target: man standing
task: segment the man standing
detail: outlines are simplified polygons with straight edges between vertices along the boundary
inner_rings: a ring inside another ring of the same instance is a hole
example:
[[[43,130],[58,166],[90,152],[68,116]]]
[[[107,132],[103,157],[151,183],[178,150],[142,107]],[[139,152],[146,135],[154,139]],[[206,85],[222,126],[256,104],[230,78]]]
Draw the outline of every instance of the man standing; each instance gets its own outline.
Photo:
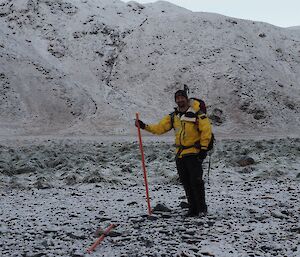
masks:
[[[208,146],[212,137],[212,131],[211,124],[205,113],[201,112],[200,105],[200,101],[189,99],[185,90],[178,90],[175,94],[175,100],[177,107],[174,112],[166,116],[157,124],[146,124],[140,120],[135,120],[135,125],[151,133],[160,135],[174,128],[175,132],[176,154],[176,165],[180,180],[183,185],[189,205],[189,210],[186,216],[190,217],[204,215],[207,213],[207,206],[205,200],[205,193],[204,182],[202,178],[203,174],[202,165],[203,160],[206,158]]]

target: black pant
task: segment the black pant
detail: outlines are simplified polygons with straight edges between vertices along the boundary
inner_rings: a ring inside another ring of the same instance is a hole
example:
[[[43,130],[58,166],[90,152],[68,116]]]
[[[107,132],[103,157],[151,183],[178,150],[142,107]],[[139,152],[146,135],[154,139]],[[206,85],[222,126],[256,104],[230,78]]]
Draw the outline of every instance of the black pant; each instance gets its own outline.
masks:
[[[202,164],[203,160],[199,159],[196,155],[191,155],[187,156],[183,156],[182,158],[177,158],[176,161],[177,170],[179,175],[180,180],[183,185],[189,205],[189,211],[193,213],[206,212],[207,210],[207,206],[205,202],[205,193],[204,182],[202,178],[203,173]]]

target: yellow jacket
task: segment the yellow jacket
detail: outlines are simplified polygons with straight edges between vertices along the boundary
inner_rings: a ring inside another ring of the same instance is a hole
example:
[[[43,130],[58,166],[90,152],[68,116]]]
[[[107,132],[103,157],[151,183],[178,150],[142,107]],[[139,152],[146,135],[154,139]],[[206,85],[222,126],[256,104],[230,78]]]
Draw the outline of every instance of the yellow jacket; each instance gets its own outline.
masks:
[[[175,132],[175,137],[176,151],[177,157],[181,158],[182,156],[190,154],[195,154],[199,153],[200,149],[207,150],[207,148],[212,136],[212,130],[210,121],[206,114],[199,112],[199,102],[194,100],[190,100],[190,107],[184,115],[180,117],[175,111],[173,126],[172,121],[171,114],[167,115],[157,124],[151,124],[145,126],[145,130],[154,134],[158,134],[159,135],[165,133],[174,128]],[[196,143],[199,146],[195,146]]]

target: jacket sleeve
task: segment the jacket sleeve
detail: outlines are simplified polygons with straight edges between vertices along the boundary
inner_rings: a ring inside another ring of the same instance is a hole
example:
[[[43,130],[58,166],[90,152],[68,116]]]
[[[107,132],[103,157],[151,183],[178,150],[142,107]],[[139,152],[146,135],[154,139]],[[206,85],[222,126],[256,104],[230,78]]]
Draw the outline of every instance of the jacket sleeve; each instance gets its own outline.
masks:
[[[202,114],[198,116],[199,118],[199,125],[198,123],[200,134],[200,141],[201,149],[206,150],[207,150],[208,146],[212,136],[212,129],[211,124],[209,118],[204,114]]]
[[[172,129],[171,121],[171,117],[170,115],[166,115],[158,124],[150,124],[145,126],[145,130],[151,133],[159,135],[163,134],[167,132]]]

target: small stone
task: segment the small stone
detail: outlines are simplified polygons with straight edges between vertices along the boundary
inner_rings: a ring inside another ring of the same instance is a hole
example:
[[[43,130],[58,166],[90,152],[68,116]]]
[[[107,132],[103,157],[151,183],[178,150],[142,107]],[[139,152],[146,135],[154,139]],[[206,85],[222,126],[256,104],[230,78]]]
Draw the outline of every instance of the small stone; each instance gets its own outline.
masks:
[[[38,178],[36,182],[33,184],[35,188],[40,189],[47,189],[51,188],[51,185],[46,182],[44,178]]]
[[[206,256],[210,256],[214,257],[215,255],[213,253],[207,252],[201,252],[202,255]]]
[[[132,202],[127,203],[128,206],[135,205],[138,203],[134,201]]]
[[[104,217],[97,217],[94,219],[101,221],[99,222],[103,222],[111,220],[110,218]]]
[[[64,180],[65,180],[66,184],[72,186],[70,185],[75,185],[77,182],[77,178],[73,173],[72,175],[68,175]]]
[[[58,232],[55,230],[50,229],[46,229],[43,231],[45,234],[56,233]]]
[[[38,257],[47,256],[46,253],[36,253],[34,254],[27,257]]]
[[[276,218],[283,219],[287,218],[287,216],[278,211],[275,211],[271,212],[271,215]]]
[[[68,236],[73,239],[86,239],[86,236],[85,235],[81,235],[73,233],[67,233]]]
[[[82,181],[84,183],[95,183],[104,182],[105,180],[101,174],[98,172],[96,171],[84,177]]]
[[[123,235],[119,232],[112,230],[107,234],[106,235],[106,236],[115,237],[117,237]],[[101,236],[104,232],[104,231],[101,227],[97,229],[94,235],[96,236],[94,237],[98,237]]]
[[[295,228],[291,228],[290,231],[294,233],[300,234],[300,227],[293,227]]]
[[[34,167],[24,166],[26,167],[22,167],[20,168],[15,170],[13,173],[17,175],[28,173],[32,173],[36,171],[36,168]]]
[[[164,213],[163,214],[162,212],[161,217],[167,219],[172,217],[172,215]]]
[[[215,108],[212,112],[210,116],[209,117],[211,121],[212,121],[214,125],[220,126],[221,124],[225,122],[225,118],[222,110],[217,108]]]
[[[139,223],[144,221],[144,218],[148,218],[148,215],[144,215],[146,216],[138,217],[129,217],[129,219],[127,220],[129,220],[133,223]]]
[[[198,226],[203,226],[205,224],[204,221],[200,220],[201,221],[197,221],[196,224]]]
[[[147,219],[153,221],[158,219],[158,216],[154,215],[150,215],[152,216],[147,216]]]
[[[189,208],[189,204],[186,202],[182,202],[178,205],[183,209],[188,209]]]
[[[74,252],[69,255],[72,257],[84,257],[84,254],[80,253],[80,252],[75,250]]]
[[[262,221],[268,219],[269,217],[265,215],[260,215],[262,216],[257,216],[253,218],[258,221]]]
[[[160,204],[158,204],[153,208],[153,212],[171,212],[171,208],[170,210],[166,205],[162,204],[158,203]]]
[[[265,33],[261,33],[260,32],[259,37],[263,38],[267,36],[266,35]]]
[[[195,235],[196,232],[193,230],[188,230],[185,232],[187,235],[191,235],[191,236]]]
[[[110,231],[108,235],[108,236],[113,237],[117,237],[122,236],[122,233],[115,231]]]
[[[46,248],[49,247],[49,246],[46,240],[45,240],[41,242],[41,245]]]
[[[210,227],[214,225],[216,223],[213,221],[207,221],[208,226]]]
[[[255,162],[253,158],[246,156],[248,157],[244,157],[237,161],[238,164],[242,167],[243,167],[254,164]]]

